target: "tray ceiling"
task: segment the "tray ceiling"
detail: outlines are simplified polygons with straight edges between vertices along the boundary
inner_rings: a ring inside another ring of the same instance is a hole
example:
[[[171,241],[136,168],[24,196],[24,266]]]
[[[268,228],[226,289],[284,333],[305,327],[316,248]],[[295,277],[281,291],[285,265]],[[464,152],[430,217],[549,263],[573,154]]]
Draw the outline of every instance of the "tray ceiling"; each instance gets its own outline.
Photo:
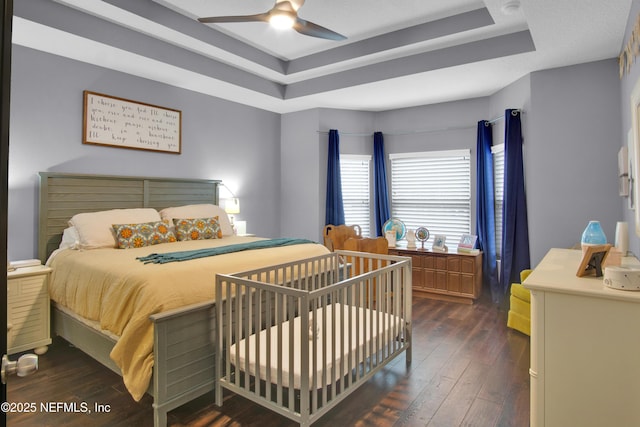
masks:
[[[201,24],[196,18],[204,16],[260,14],[273,6],[275,0],[103,0],[31,0],[14,4],[14,43],[20,45],[268,110],[282,113],[319,107],[379,111],[490,95],[533,71],[616,57],[621,50],[631,0],[520,0],[521,6],[517,13],[506,14],[501,10],[502,0],[306,0],[298,12],[300,17],[347,36],[347,40],[337,42],[301,35],[291,30],[279,31],[264,23]]]

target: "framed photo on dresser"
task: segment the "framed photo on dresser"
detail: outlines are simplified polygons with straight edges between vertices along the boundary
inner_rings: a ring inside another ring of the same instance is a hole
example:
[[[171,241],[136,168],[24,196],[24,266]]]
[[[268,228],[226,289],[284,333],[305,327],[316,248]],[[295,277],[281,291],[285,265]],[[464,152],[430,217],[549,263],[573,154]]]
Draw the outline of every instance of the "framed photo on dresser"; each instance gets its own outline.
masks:
[[[447,246],[445,244],[446,240],[446,236],[444,235],[435,235],[434,240],[433,247],[432,245],[432,250],[437,251],[445,251],[447,250]]]

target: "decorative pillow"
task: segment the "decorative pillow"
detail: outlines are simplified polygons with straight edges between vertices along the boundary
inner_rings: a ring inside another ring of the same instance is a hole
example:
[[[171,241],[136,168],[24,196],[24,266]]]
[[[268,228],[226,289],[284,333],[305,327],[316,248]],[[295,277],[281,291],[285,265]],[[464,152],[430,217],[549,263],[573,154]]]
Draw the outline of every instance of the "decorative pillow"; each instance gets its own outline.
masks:
[[[152,222],[133,224],[113,224],[113,228],[115,232],[118,248],[124,249],[142,247],[163,243],[176,242],[176,235],[167,223],[163,221]]]
[[[218,217],[218,222],[222,231],[222,236],[231,236],[234,234],[227,214],[224,209],[219,206],[211,204],[195,204],[193,205],[188,205],[166,208],[160,211],[161,218],[170,222],[168,223],[174,223],[174,219],[179,218],[205,218]]]
[[[148,222],[161,221],[160,215],[155,209],[149,208],[136,208],[132,209],[116,209],[112,210],[77,214],[73,216],[69,222],[69,226],[75,227],[79,237],[79,249],[89,249],[107,247],[117,247],[116,241],[112,226],[114,224],[135,224]]]
[[[179,241],[190,240],[198,240],[222,238],[222,231],[218,221],[218,216],[205,218],[179,219],[175,219],[173,220],[175,227],[177,238]]]

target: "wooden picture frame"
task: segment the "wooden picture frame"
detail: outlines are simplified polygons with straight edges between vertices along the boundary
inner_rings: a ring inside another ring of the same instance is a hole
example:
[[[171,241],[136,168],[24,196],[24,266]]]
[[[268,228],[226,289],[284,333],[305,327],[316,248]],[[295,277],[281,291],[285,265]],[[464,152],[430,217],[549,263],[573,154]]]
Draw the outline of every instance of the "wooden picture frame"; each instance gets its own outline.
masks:
[[[603,265],[612,246],[611,244],[605,244],[603,245],[598,245],[586,246],[583,250],[583,255],[576,274],[578,277],[582,277],[590,275],[594,275],[600,278],[603,274]]]
[[[181,153],[181,127],[182,115],[181,111],[93,92],[85,90],[83,106],[83,144],[96,145],[179,154]]]

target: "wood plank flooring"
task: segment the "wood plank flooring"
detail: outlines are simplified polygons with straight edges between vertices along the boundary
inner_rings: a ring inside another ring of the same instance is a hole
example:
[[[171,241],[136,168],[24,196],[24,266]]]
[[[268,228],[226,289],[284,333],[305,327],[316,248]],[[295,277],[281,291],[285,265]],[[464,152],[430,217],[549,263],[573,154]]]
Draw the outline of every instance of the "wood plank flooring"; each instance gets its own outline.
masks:
[[[407,368],[404,354],[365,384],[360,389],[315,423],[313,427],[364,426],[412,427],[417,426],[516,426],[529,426],[529,337],[506,328],[506,312],[493,304],[484,296],[472,306],[415,297],[413,307],[413,361]],[[61,339],[54,337],[54,343],[46,354],[40,357],[40,370],[31,376],[22,378],[11,377],[8,386],[8,401],[15,403],[36,403],[35,413],[7,413],[7,426],[153,426],[152,399],[147,395],[139,402],[133,401],[122,384],[121,378]],[[212,394],[204,396],[169,413],[169,426],[237,426],[288,427],[296,424],[245,399],[226,392],[223,407],[214,406]],[[47,403],[59,412],[41,411],[40,402]],[[96,412],[95,404],[105,405],[102,412]],[[91,413],[82,413],[84,401]],[[77,412],[69,412],[73,404],[77,405]]]

